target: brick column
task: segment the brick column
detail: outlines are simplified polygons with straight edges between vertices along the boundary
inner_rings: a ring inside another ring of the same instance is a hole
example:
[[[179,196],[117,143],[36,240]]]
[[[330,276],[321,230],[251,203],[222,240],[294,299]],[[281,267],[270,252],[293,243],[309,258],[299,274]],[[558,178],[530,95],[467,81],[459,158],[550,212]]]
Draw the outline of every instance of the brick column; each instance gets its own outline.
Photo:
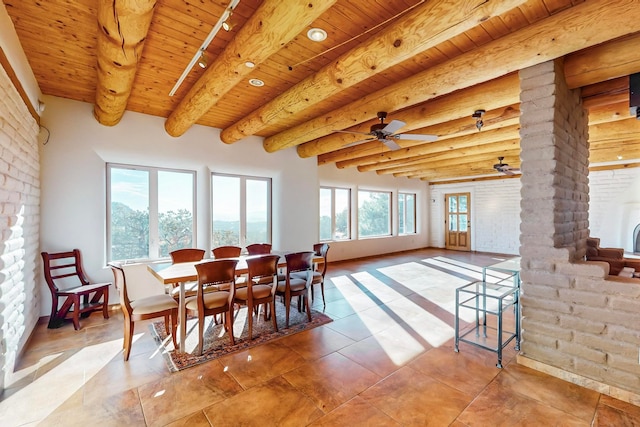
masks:
[[[521,91],[521,215],[522,343],[518,362],[573,382],[640,405],[640,367],[638,360],[640,341],[640,285],[609,278],[605,267],[583,261],[586,250],[586,239],[589,235],[588,210],[589,195],[588,178],[588,116],[583,107],[579,90],[570,90],[566,87],[561,60],[534,66],[520,71]]]

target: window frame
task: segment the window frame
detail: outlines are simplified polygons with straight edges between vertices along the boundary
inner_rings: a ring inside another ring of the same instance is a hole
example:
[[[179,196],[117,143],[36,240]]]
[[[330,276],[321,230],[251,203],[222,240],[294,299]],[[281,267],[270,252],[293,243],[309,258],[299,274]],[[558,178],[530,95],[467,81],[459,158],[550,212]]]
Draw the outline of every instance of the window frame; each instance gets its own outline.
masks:
[[[379,190],[357,189],[357,212],[356,216],[357,220],[357,232],[358,240],[361,240],[373,238],[380,238],[389,237],[393,236],[393,197],[394,193],[390,190]],[[388,214],[389,218],[387,226],[389,231],[386,234],[382,234],[362,236],[361,231],[361,216],[360,218],[361,209],[360,202],[361,198],[361,193],[369,193],[388,194]]]
[[[319,211],[319,218],[318,241],[322,242],[341,241],[347,241],[352,240],[353,233],[352,226],[352,214],[353,210],[352,205],[352,189],[347,187],[342,187],[324,186],[321,184],[319,194],[321,194],[323,190],[331,190],[331,237],[328,239],[322,239],[320,231],[321,226],[321,216]],[[336,190],[345,191],[347,192],[347,199],[348,203],[347,210],[347,237],[340,239],[336,239],[336,226],[337,222],[336,201]],[[321,203],[319,200],[319,207],[322,208]]]
[[[106,164],[106,228],[106,256],[107,262],[116,261],[127,261],[142,262],[168,258],[160,255],[159,232],[159,214],[158,210],[159,202],[159,181],[158,176],[159,172],[166,172],[190,174],[192,178],[192,237],[193,247],[197,246],[197,171],[187,169],[169,168],[128,164],[108,162]],[[112,183],[111,178],[113,169],[122,169],[138,171],[144,171],[148,173],[149,199],[149,205],[148,209],[149,213],[149,249],[146,257],[121,260],[112,259],[112,219],[111,215]]]
[[[398,192],[398,219],[397,223],[398,229],[398,235],[408,235],[417,234],[417,194],[414,192]],[[413,220],[413,230],[401,232],[401,220],[403,220],[405,225],[405,229],[406,231],[407,217],[407,196],[413,196],[413,208],[412,212]],[[403,210],[401,213],[400,211],[401,198],[403,203]]]
[[[214,218],[214,187],[213,182],[214,176],[240,178],[240,192],[239,196],[240,202],[240,213],[239,246],[243,248],[247,247],[247,212],[246,189],[246,184],[247,180],[259,181],[263,181],[267,183],[267,218],[266,241],[257,243],[272,243],[273,235],[272,236],[273,220],[273,181],[271,177],[264,177],[248,175],[225,173],[212,171],[210,174],[210,184],[211,188],[210,193],[210,204],[211,214],[209,219],[211,228],[211,232],[209,238],[210,246],[215,249],[214,240],[214,228],[213,224]]]

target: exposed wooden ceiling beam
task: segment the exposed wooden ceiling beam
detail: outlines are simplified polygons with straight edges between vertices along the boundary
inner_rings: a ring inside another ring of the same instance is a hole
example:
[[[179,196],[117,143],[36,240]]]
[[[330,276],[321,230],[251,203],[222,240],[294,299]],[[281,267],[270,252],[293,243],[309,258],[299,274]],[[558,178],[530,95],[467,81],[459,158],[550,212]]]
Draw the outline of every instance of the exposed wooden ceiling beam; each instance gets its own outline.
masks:
[[[416,130],[416,133],[438,135],[440,141],[452,138],[475,134],[479,132],[476,127],[474,119],[469,116],[459,119],[445,122],[422,128]],[[375,139],[374,141],[319,155],[318,160],[319,165],[354,159],[371,155],[380,154],[391,150]],[[481,131],[497,129],[518,124],[520,112],[518,104],[487,111],[484,116],[484,124]],[[401,140],[397,143],[404,148],[409,148],[416,145],[416,141],[405,140]]]
[[[390,166],[401,165],[409,158],[417,156],[433,156],[439,153],[493,143],[497,141],[501,141],[519,138],[519,125],[515,125],[503,128],[479,132],[461,137],[417,145],[399,150],[386,152],[381,154],[354,159],[335,163],[338,168],[358,166],[359,170],[364,171],[377,169],[376,165],[380,165],[384,163]]]
[[[191,88],[165,122],[165,129],[171,136],[181,136],[229,91],[253,70],[244,64],[249,61],[258,65],[282,48],[337,1],[335,0],[312,0],[304,2],[287,2],[279,0],[264,0],[256,11],[228,44],[224,50]]]
[[[225,143],[233,143],[247,136],[255,134],[272,122],[288,118],[360,82],[456,36],[490,19],[524,4],[526,0],[491,1],[481,0],[462,2],[451,0],[437,0],[424,3],[396,21],[389,27],[364,42],[285,92],[222,131],[220,137]]]
[[[116,125],[121,119],[126,109],[136,75],[137,69],[154,11],[156,0],[98,0],[97,62],[97,72],[98,80],[97,84],[94,111],[94,116],[99,123],[108,126]]]
[[[520,150],[519,139],[515,138],[469,148],[445,152],[429,157],[421,157],[409,159],[403,164],[396,166],[391,166],[383,164],[376,168],[370,170],[375,170],[377,174],[394,174],[417,170],[423,168],[432,168],[455,165],[465,161],[474,161],[478,159],[489,160],[496,160],[492,163],[497,163],[498,157],[503,156],[506,158],[513,155],[513,158],[509,158],[507,162],[512,165],[521,163],[518,158]]]
[[[466,89],[463,94],[458,92],[452,93],[397,113],[391,116],[408,123],[401,129],[402,133],[464,117],[470,125],[475,126],[475,121],[470,117],[476,109],[491,110],[519,103],[520,90],[518,73],[513,73]],[[299,157],[310,157],[332,151],[359,140],[367,138],[366,136],[340,133],[335,133],[325,137],[299,145],[297,149]],[[371,124],[367,124],[349,129],[358,132],[369,132]],[[429,132],[438,135],[444,135],[441,131]]]
[[[372,117],[371,105],[376,104],[376,110],[393,111],[501,76],[514,71],[567,55],[572,52],[617,38],[640,30],[640,7],[626,1],[619,0],[604,2],[585,2],[459,56],[447,62],[431,68],[333,111],[265,139],[264,146],[268,153],[306,142],[331,133],[335,129],[344,129],[356,123],[361,123]],[[513,46],[520,47],[514,51]]]
[[[565,61],[565,78],[570,88],[582,87],[592,83],[629,75],[640,71],[640,56],[638,47],[640,43],[640,33],[616,40],[568,55]]]

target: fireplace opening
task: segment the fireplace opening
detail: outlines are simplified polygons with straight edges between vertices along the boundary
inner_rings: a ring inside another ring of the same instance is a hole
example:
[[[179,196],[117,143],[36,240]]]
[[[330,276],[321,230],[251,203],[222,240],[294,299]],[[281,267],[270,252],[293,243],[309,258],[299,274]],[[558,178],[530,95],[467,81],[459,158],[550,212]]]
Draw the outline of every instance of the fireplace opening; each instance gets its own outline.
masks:
[[[633,232],[633,250],[634,254],[640,254],[640,224],[638,224],[635,228]]]

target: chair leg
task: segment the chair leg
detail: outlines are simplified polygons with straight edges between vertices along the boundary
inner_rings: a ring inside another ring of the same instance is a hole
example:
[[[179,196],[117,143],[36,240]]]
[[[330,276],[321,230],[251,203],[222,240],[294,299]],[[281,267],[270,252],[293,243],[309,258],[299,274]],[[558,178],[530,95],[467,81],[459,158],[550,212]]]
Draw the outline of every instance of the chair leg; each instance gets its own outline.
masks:
[[[177,338],[176,340],[177,330],[177,326],[178,310],[176,309],[171,312],[171,330],[172,338],[175,350],[176,349],[178,349]]]
[[[129,319],[125,319],[124,342],[124,361],[128,361],[130,354],[132,343],[132,339],[134,331],[134,322]]]
[[[257,307],[255,308],[249,305],[247,305],[248,329],[249,339],[251,342],[252,338],[252,332],[253,320],[254,314],[259,317],[259,313],[255,313],[255,311]]]
[[[276,320],[275,305],[275,299],[272,299],[270,303],[270,307],[271,315],[275,332],[278,332],[277,319]],[[266,312],[266,307],[265,310]]]
[[[169,326],[169,314],[165,314],[164,318],[165,330],[166,335],[169,335],[170,331]]]
[[[325,297],[324,288],[324,282],[323,280],[320,284],[321,286],[321,290],[323,303],[323,307],[326,307]]]
[[[109,316],[109,309],[108,305],[109,301],[109,291],[108,287],[104,289],[103,296],[103,318],[108,320]]]
[[[233,328],[234,318],[233,309],[231,309],[227,311],[228,332],[230,337],[230,339],[231,345],[235,345],[235,341]]]
[[[199,313],[198,326],[198,347],[197,352],[199,356],[201,356],[203,352],[203,340],[204,324],[205,316]]]
[[[307,314],[308,320],[310,323],[312,319],[311,316],[311,312],[310,308],[309,299],[307,295],[305,295],[304,294],[303,299],[305,303]]]
[[[286,328],[290,327],[289,326],[289,319],[291,300],[291,296],[289,299],[285,299],[285,310],[286,316],[285,315],[286,322],[285,320]]]
[[[74,295],[73,298],[73,304],[74,308],[73,315],[73,321],[75,331],[80,329],[79,319],[80,313],[79,314],[80,308],[80,298],[78,295]]]

